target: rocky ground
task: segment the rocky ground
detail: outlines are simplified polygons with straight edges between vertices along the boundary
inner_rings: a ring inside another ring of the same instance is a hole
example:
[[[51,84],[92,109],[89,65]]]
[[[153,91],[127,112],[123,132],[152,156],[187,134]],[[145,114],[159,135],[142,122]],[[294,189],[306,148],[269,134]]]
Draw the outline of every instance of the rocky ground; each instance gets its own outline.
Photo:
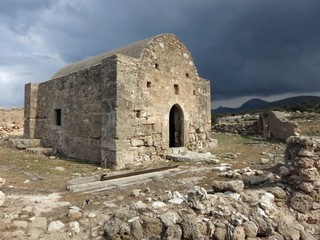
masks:
[[[213,133],[213,137],[219,140],[219,145],[213,152],[212,161],[181,163],[177,170],[153,178],[149,181],[125,186],[115,186],[111,190],[101,191],[72,193],[66,190],[67,180],[93,175],[111,174],[110,170],[106,170],[94,165],[76,162],[70,159],[56,157],[49,157],[10,148],[7,141],[0,141],[0,206],[0,239],[222,239],[303,239],[307,240],[320,239],[319,168],[319,145],[311,140],[292,139],[289,149],[285,150],[288,145],[278,142],[266,141],[258,137],[247,137],[234,134]],[[144,165],[140,165],[124,171],[133,171],[160,166],[167,166],[175,163],[165,160]]]

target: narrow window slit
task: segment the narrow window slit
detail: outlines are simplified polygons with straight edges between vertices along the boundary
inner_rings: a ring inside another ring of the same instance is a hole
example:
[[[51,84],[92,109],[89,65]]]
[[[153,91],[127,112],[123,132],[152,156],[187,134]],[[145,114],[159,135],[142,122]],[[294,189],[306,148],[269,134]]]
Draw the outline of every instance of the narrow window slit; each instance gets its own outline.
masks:
[[[55,111],[55,125],[57,126],[61,126],[61,121],[62,123],[61,119],[62,119],[61,109],[57,109],[53,110]]]
[[[179,85],[178,84],[174,84],[174,86],[175,94],[178,95],[179,93]]]

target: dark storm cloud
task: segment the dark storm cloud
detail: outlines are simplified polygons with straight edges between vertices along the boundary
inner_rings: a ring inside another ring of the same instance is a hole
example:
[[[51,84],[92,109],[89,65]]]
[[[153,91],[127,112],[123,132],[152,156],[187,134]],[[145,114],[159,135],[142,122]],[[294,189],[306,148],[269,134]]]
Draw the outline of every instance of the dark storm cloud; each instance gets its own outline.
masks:
[[[219,99],[250,95],[259,96],[265,96],[290,92],[302,93],[306,92],[319,91],[320,87],[319,77],[320,73],[318,66],[320,62],[320,34],[318,30],[320,2],[316,1],[289,1],[270,1],[256,1],[248,7],[236,13],[236,17],[216,33],[218,37],[210,39],[216,42],[210,46],[208,52],[212,53],[212,61],[201,60],[201,54],[196,56],[199,61],[199,68],[202,73],[213,80],[213,94]]]
[[[6,0],[1,2],[0,13],[1,54],[0,67],[0,85],[0,106],[3,99],[1,89],[4,84],[9,82],[13,85],[21,84],[20,91],[26,81],[43,81],[48,79],[62,66],[105,51],[111,50],[156,34],[167,32],[175,33],[186,45],[193,56],[201,76],[212,81],[212,98],[218,100],[246,96],[266,96],[291,92],[296,93],[320,91],[319,71],[320,55],[320,32],[317,27],[320,20],[320,1],[316,0],[264,0],[259,1],[245,0],[175,0],[152,1],[148,0],[122,1],[114,0],[57,0],[53,1],[25,0]],[[18,75],[25,72],[32,73],[19,81]]]

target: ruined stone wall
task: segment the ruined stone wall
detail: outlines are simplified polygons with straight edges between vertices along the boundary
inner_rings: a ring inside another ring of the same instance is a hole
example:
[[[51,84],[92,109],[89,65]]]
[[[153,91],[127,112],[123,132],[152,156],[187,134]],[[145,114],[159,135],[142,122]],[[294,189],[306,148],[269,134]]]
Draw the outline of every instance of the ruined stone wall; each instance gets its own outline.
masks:
[[[213,126],[212,125],[212,130],[216,132],[228,133],[232,133],[246,135],[258,135],[259,131],[258,127],[258,123],[256,120],[255,122],[239,123],[219,123]]]
[[[22,108],[18,108],[10,108],[8,109],[4,108],[0,108],[0,126],[4,128],[9,127],[17,127],[22,128],[24,124],[24,109]]]
[[[9,108],[11,109],[0,108],[0,140],[5,139],[7,139],[12,136],[18,136],[22,135],[23,128],[24,124],[24,109],[22,108]]]
[[[184,122],[183,145],[191,149],[207,149],[209,145],[211,113],[210,110],[210,85],[208,81],[199,78],[191,56],[182,43],[170,35],[165,38],[161,38],[154,40],[144,52],[141,61],[133,61],[129,58],[121,55],[118,56],[117,73],[117,141],[117,162],[120,166],[126,164],[138,161],[146,161],[165,154],[169,147],[169,114],[171,109],[174,105],[178,105],[182,109]]]
[[[287,147],[285,151],[285,165],[280,168],[280,172],[284,181],[293,187],[302,191],[303,192],[296,192],[291,200],[291,207],[301,212],[311,211],[313,202],[320,202],[320,137],[296,136],[292,136],[287,139]]]
[[[107,70],[102,71],[102,65],[97,65],[81,71],[56,79],[39,84],[37,109],[36,127],[34,137],[43,140],[44,146],[53,147],[60,153],[72,157],[83,160],[97,162],[101,162],[101,109],[102,103],[101,92],[105,91],[103,83],[110,77]],[[57,120],[59,113],[61,117],[61,123],[58,123]]]
[[[294,122],[289,121],[285,116],[285,113],[276,111],[269,111],[271,112],[264,113],[260,115],[259,120],[259,127],[261,135],[266,138],[276,139],[285,141],[289,136],[293,136],[297,135],[298,131],[298,125]]]

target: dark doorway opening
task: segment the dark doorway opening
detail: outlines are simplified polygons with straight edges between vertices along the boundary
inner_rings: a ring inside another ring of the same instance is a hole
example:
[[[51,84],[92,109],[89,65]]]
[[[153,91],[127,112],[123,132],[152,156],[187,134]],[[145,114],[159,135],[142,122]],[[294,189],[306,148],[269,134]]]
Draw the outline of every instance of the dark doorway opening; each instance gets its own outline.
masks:
[[[182,147],[184,144],[184,129],[183,127],[184,123],[184,119],[183,112],[180,106],[176,104],[171,109],[169,115],[169,147]]]

